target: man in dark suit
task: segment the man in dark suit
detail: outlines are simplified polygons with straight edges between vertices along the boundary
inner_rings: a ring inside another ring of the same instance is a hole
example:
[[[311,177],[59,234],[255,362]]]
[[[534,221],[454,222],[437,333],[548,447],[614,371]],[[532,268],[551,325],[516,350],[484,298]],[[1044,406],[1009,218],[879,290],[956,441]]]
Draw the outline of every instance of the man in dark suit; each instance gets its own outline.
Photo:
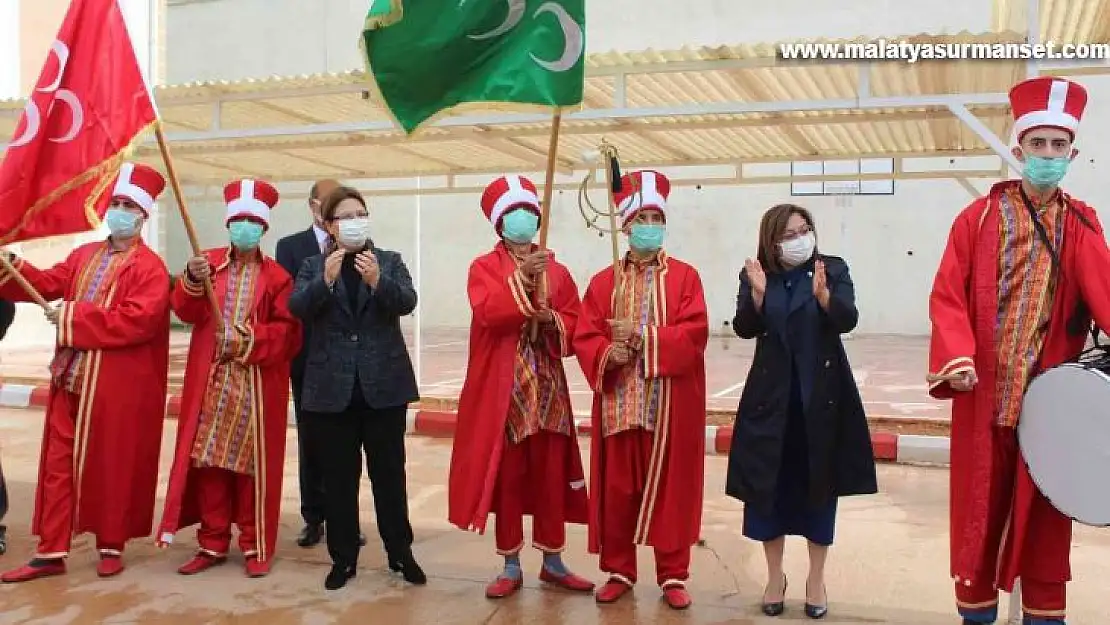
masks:
[[[292,362],[290,375],[298,435],[299,483],[301,498],[301,512],[305,525],[296,542],[302,547],[312,547],[321,541],[324,530],[324,491],[319,459],[305,446],[301,415],[301,393],[305,368],[304,348]],[[310,191],[308,204],[313,223],[308,229],[286,236],[276,244],[275,259],[294,279],[305,260],[321,253],[326,246],[328,235],[322,226],[320,211],[323,200],[341,184],[337,180],[325,179],[315,182]],[[308,345],[309,327],[306,323],[303,328],[303,345]]]

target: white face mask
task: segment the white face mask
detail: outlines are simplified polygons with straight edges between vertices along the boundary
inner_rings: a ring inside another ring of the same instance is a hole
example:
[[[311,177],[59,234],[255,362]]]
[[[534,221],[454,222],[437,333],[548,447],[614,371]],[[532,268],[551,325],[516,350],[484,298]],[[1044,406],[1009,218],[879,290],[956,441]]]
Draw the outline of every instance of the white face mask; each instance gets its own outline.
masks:
[[[780,243],[783,262],[788,265],[793,266],[799,265],[809,260],[814,252],[815,246],[815,235],[811,232],[791,240]]]
[[[339,231],[338,242],[342,245],[349,248],[357,248],[363,246],[369,237],[370,220],[366,217],[352,218],[339,221]]]

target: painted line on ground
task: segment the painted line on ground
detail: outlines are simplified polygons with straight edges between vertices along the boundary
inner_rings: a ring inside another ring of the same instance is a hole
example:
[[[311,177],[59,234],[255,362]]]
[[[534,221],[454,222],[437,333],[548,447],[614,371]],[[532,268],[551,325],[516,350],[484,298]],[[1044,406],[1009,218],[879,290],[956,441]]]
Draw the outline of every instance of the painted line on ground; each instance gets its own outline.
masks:
[[[741,388],[745,385],[745,380],[738,383],[728,387],[714,394],[713,397],[718,399],[723,398],[730,395]]]
[[[934,436],[873,432],[871,436],[874,456],[877,460],[901,463],[944,465],[949,464],[950,442],[948,436]],[[453,438],[456,426],[456,412],[441,410],[410,409],[407,414],[406,434],[438,438]],[[19,384],[0,384],[0,408],[46,408],[49,398],[49,386],[35,386]],[[706,453],[710,455],[728,455],[731,445],[733,426],[706,425],[705,442]],[[579,436],[591,435],[592,424],[588,414],[575,413],[575,427]],[[167,417],[176,418],[181,412],[181,397],[176,395],[168,397],[166,409]],[[295,422],[293,410],[290,405],[289,415],[290,425]]]

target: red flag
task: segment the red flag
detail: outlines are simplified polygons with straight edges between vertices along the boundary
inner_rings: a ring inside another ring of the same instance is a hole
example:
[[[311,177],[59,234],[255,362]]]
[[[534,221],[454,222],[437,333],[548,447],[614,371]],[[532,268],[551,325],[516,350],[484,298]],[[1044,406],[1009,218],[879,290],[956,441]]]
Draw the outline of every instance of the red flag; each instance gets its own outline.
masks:
[[[106,191],[115,180],[127,150],[134,140],[158,118],[141,70],[117,0],[73,0],[0,166],[0,245],[37,238],[88,231],[98,227],[110,197]]]

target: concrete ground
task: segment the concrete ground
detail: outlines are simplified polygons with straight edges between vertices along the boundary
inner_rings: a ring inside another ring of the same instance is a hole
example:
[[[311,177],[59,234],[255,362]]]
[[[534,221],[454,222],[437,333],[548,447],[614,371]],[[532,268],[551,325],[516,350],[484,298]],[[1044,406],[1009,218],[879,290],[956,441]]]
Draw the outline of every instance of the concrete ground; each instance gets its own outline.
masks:
[[[779,619],[764,618],[757,609],[764,581],[761,549],[741,536],[742,505],[722,495],[726,458],[707,457],[703,533],[707,546],[695,549],[690,586],[695,602],[690,610],[677,614],[661,603],[653,583],[650,552],[644,551],[634,600],[598,607],[591,598],[542,588],[535,578],[539,559],[535,553],[524,554],[528,583],[518,596],[497,602],[484,599],[483,587],[499,569],[491,535],[479,536],[454,529],[445,522],[450,441],[414,437],[408,440],[410,505],[416,536],[415,554],[431,577],[427,587],[407,586],[386,571],[375,530],[369,488],[363,489],[363,526],[370,539],[358,576],[343,590],[327,593],[321,584],[330,564],[324,547],[302,550],[292,542],[299,528],[295,432],[290,430],[284,485],[285,499],[278,560],[269,578],[246,579],[237,556],[227,565],[190,579],[175,574],[175,568],[189,558],[195,545],[192,530],[183,531],[170,549],[159,552],[149,539],[133,542],[126,555],[127,570],[120,577],[104,581],[95,576],[91,536],[77,538],[68,576],[0,587],[0,624],[210,624],[266,625],[355,624],[514,624],[670,623],[742,625],[808,621],[802,613],[806,569],[805,546],[795,539],[787,547],[789,585],[787,613]],[[879,495],[843,500],[840,510],[837,542],[828,564],[829,623],[921,625],[956,624],[947,572],[947,471],[896,465],[881,465]],[[10,549],[0,560],[4,569],[19,566],[35,547],[28,530],[37,465],[42,412],[31,410],[0,410],[0,453],[13,502],[8,517]],[[1105,580],[1110,578],[1110,532],[1077,526],[1074,542],[1070,624],[1105,623]],[[601,582],[596,558],[585,553],[585,528],[571,528],[566,560],[578,572]],[[172,420],[164,435],[161,483],[164,489],[174,435]]]

